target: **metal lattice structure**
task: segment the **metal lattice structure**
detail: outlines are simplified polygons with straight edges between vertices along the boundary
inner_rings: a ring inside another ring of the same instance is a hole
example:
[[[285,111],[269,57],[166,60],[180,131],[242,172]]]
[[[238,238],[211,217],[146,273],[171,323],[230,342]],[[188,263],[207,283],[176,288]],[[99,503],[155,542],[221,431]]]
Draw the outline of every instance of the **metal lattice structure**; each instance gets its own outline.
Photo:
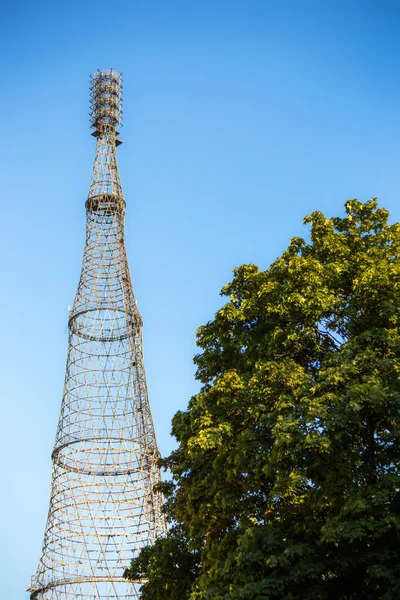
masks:
[[[77,292],[69,318],[69,346],[61,411],[52,458],[53,463],[50,505],[42,552],[37,571],[30,584],[31,600],[100,600],[137,598],[140,582],[132,583],[123,579],[123,573],[134,555],[143,547],[165,533],[165,522],[161,513],[162,498],[152,488],[161,479],[157,464],[158,452],[147,392],[142,347],[142,324],[133,292],[124,243],[124,220],[125,204],[117,165],[116,148],[120,143],[117,128],[121,123],[121,75],[114,70],[98,71],[92,77],[91,100],[91,120],[96,143],[96,154],[86,207],[86,239],[82,270]]]

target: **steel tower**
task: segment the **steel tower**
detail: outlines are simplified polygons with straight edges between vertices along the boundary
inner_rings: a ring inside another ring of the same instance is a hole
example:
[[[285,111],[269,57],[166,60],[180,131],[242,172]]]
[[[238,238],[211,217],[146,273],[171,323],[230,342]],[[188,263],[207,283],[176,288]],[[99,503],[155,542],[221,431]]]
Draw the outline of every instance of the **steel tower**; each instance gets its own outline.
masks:
[[[97,71],[92,77],[91,98],[91,121],[96,144],[96,154],[86,207],[86,239],[81,275],[74,303],[69,316],[69,346],[61,411],[52,458],[53,463],[50,504],[41,557],[30,587],[31,600],[81,600],[132,599],[137,597],[139,583],[131,583],[123,579],[123,572],[139,549],[165,532],[165,524],[161,511],[161,498],[152,488],[161,479],[157,464],[158,452],[147,392],[142,346],[142,323],[133,292],[124,243],[124,222],[125,204],[117,164],[116,149],[121,143],[117,129],[121,122],[121,75],[113,70]]]

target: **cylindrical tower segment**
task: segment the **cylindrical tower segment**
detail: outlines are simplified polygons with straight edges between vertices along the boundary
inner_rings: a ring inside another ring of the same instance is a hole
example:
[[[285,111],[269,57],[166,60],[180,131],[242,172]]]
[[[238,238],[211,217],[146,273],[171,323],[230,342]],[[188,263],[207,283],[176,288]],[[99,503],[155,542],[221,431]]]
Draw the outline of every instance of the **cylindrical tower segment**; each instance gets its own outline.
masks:
[[[122,75],[113,69],[108,70],[98,70],[91,78],[92,82],[91,89],[91,116],[92,126],[96,128],[107,125],[115,129],[117,126],[122,124]]]

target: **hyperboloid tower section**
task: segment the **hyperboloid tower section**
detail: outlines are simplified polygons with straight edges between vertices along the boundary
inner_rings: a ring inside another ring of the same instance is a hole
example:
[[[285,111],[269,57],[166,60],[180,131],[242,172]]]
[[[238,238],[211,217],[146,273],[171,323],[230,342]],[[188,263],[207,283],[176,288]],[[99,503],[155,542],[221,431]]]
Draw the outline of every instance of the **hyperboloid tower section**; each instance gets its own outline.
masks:
[[[96,71],[92,78],[91,99],[91,119],[96,145],[96,154],[86,207],[86,240],[81,275],[76,296],[69,318],[69,343],[65,382],[60,416],[52,458],[53,463],[50,505],[41,558],[30,588],[31,600],[81,600],[132,599],[137,597],[138,585],[123,580],[123,572],[139,549],[164,533],[165,525],[161,512],[161,498],[152,488],[161,479],[157,464],[158,452],[147,392],[142,346],[142,325],[133,292],[124,243],[124,221],[125,205],[117,164],[116,149],[120,142],[117,129],[121,122],[121,75],[114,70]]]

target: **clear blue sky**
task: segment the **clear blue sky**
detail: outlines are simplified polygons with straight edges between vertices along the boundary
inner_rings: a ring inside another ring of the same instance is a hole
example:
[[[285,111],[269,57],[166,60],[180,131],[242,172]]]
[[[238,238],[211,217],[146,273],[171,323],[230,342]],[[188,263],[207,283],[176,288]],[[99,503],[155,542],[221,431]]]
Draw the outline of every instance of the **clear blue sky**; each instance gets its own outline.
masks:
[[[134,288],[144,321],[145,357],[152,408],[161,452],[166,455],[172,447],[170,420],[197,389],[192,362],[196,327],[210,319],[221,304],[219,288],[230,280],[232,267],[251,262],[264,268],[283,251],[292,235],[307,235],[301,217],[318,208],[330,216],[342,214],[345,200],[356,197],[364,201],[375,195],[391,212],[392,220],[400,220],[400,69],[399,4],[394,1],[270,2],[266,0],[71,1],[65,2],[2,2],[0,10],[1,209],[0,234],[2,342],[1,351],[1,436],[2,491],[0,498],[2,542],[0,546],[1,595],[11,600],[24,600],[28,576],[34,572],[40,552],[48,505],[52,449],[61,400],[67,345],[67,306],[73,302],[83,253],[86,199],[95,147],[89,128],[89,75],[98,68],[114,68],[123,72],[125,84],[124,143],[119,150],[119,164],[127,202],[126,237]]]

